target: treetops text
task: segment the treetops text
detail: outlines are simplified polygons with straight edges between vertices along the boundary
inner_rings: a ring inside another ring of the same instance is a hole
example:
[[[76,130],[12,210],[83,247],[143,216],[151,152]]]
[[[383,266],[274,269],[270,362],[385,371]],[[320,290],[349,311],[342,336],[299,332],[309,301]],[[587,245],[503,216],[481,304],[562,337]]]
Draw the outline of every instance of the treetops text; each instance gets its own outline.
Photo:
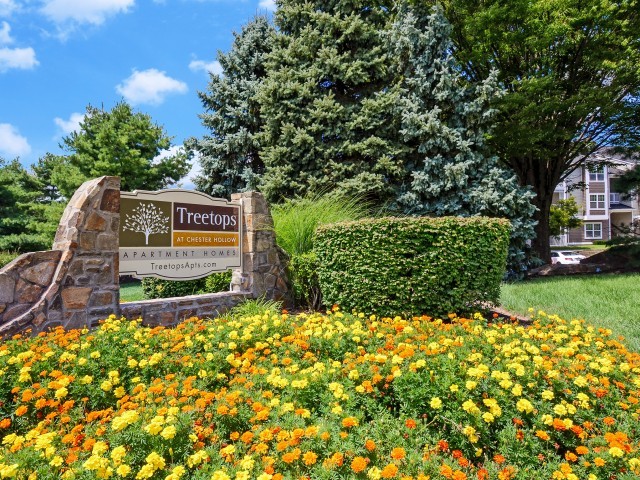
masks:
[[[142,277],[149,276],[173,280],[185,280],[203,277],[215,272],[241,267],[241,253],[242,237],[240,203],[210,197],[199,191],[177,190],[121,192],[120,228],[119,243],[120,273]]]

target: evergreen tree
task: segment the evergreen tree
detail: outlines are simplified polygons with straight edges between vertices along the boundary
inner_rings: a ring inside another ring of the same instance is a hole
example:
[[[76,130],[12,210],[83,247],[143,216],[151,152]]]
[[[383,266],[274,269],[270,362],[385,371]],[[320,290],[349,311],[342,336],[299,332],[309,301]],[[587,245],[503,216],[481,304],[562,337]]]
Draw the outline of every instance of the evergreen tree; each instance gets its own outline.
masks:
[[[44,217],[42,208],[43,186],[36,176],[28,172],[17,159],[8,162],[0,158],[0,251],[9,251],[22,252],[49,249],[53,239],[43,225],[47,222]],[[57,227],[57,218],[54,229]]]
[[[259,143],[256,135],[260,130],[262,125],[259,105],[256,98],[256,93],[265,76],[265,60],[267,53],[271,50],[274,31],[266,17],[258,16],[242,28],[241,33],[235,34],[235,39],[229,54],[218,53],[218,58],[223,70],[223,75],[211,73],[207,91],[198,93],[206,112],[200,115],[203,125],[212,132],[200,139],[190,138],[185,143],[186,147],[198,153],[202,171],[195,181],[196,189],[217,197],[229,197],[232,193],[256,188],[258,178],[263,173],[264,167],[259,151]]]
[[[68,199],[85,180],[105,175],[121,176],[121,188],[125,191],[131,191],[136,189],[157,190],[171,185],[188,173],[190,167],[187,154],[181,152],[158,159],[162,151],[170,148],[171,140],[161,126],[153,123],[149,115],[139,112],[134,112],[126,102],[120,102],[110,111],[88,106],[80,128],[63,139],[63,146],[71,153],[66,156],[50,156],[46,158],[48,173],[54,186]]]
[[[410,151],[404,156],[405,179],[398,187],[395,207],[405,213],[417,215],[452,215],[465,216],[480,215],[510,219],[513,227],[509,263],[512,273],[518,273],[523,263],[527,240],[533,237],[535,224],[531,219],[535,209],[531,202],[533,195],[529,190],[520,187],[514,174],[500,166],[497,157],[491,155],[486,148],[485,139],[490,133],[496,111],[491,105],[502,94],[497,85],[495,72],[480,84],[468,85],[459,74],[459,69],[451,55],[450,26],[438,9],[418,16],[406,8],[401,8],[390,32],[390,50],[398,68],[399,90],[396,107],[399,118],[399,133]]]
[[[381,0],[350,0],[320,1],[280,0],[274,17],[279,31],[267,64],[268,75],[260,92],[261,112],[264,124],[264,134],[261,140],[265,171],[260,188],[270,200],[276,201],[313,191],[336,190],[341,193],[365,195],[372,200],[385,201],[392,197],[393,186],[402,172],[402,161],[399,155],[404,149],[393,132],[389,119],[393,96],[384,94],[393,79],[389,66],[390,60],[385,49],[384,33],[388,25],[393,2]]]

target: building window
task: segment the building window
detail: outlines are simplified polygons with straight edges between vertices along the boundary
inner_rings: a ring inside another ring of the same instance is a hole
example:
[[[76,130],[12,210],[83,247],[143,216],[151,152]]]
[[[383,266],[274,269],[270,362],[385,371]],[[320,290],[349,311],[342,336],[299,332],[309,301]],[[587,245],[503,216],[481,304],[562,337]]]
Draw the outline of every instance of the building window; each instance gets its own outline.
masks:
[[[590,194],[589,197],[589,201],[590,209],[597,209],[601,210],[605,209],[605,195],[603,194]]]
[[[603,182],[605,181],[604,168],[605,167],[601,166],[591,171],[589,171],[589,181],[592,182]]]
[[[585,239],[602,239],[602,223],[585,223]]]

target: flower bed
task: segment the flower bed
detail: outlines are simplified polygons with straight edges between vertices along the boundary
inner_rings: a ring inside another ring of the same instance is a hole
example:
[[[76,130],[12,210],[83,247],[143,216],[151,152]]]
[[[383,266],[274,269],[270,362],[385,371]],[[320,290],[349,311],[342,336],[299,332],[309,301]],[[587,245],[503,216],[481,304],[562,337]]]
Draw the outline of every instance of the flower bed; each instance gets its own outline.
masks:
[[[638,419],[640,356],[627,350],[604,331],[543,314],[529,327],[506,323],[491,323],[477,315],[471,319],[452,318],[448,320],[369,318],[336,310],[325,314],[291,316],[271,313],[237,320],[189,321],[174,329],[144,328],[137,322],[109,318],[97,331],[56,331],[33,338],[16,338],[0,345],[0,478],[32,478],[239,479],[337,478],[558,479],[636,478],[640,471]]]

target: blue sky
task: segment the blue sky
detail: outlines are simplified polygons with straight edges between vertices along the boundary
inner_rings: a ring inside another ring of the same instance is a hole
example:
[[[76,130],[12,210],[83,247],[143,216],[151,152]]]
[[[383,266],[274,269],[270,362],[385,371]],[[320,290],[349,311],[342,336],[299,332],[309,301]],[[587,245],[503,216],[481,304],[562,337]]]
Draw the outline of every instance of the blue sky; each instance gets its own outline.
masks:
[[[274,0],[0,0],[0,156],[8,160],[18,157],[25,166],[33,164],[47,152],[62,153],[58,146],[63,136],[74,130],[89,104],[109,110],[121,99],[128,101],[136,110],[149,114],[155,122],[163,126],[175,145],[181,145],[185,138],[205,134],[197,115],[203,111],[197,92],[207,89],[208,71],[221,72],[216,57],[218,50],[228,51],[233,40],[233,33],[258,13],[270,13],[275,9]]]

